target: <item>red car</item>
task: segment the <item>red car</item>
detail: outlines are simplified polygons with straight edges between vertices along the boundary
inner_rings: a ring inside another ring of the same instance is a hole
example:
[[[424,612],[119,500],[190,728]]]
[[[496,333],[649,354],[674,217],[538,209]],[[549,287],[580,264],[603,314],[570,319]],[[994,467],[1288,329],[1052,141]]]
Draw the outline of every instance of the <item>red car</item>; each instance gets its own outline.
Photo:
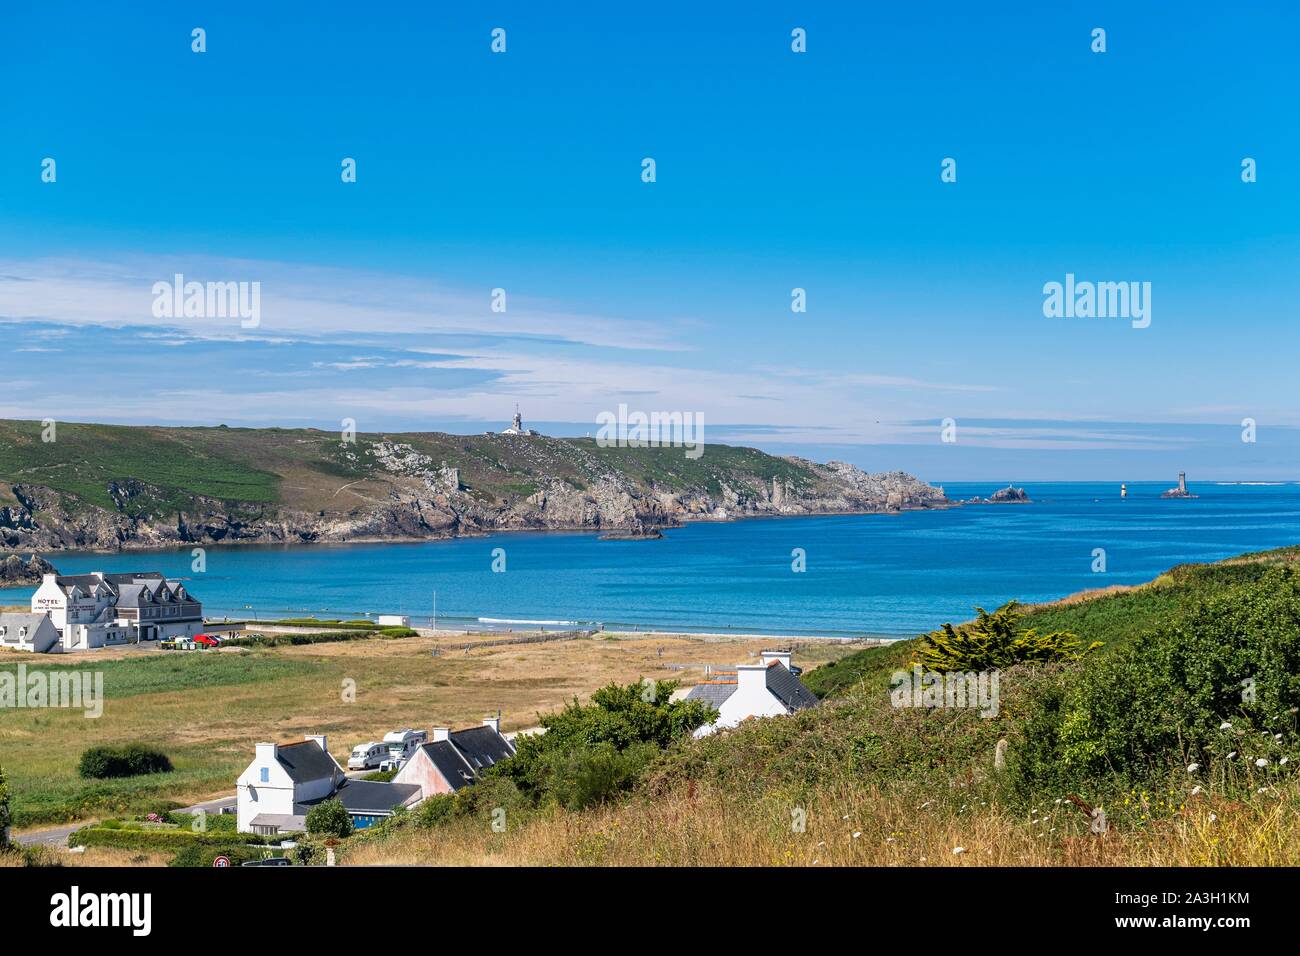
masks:
[[[194,636],[192,640],[197,644],[201,644],[207,647],[215,647],[219,645],[219,641],[213,637],[205,634],[199,634]]]

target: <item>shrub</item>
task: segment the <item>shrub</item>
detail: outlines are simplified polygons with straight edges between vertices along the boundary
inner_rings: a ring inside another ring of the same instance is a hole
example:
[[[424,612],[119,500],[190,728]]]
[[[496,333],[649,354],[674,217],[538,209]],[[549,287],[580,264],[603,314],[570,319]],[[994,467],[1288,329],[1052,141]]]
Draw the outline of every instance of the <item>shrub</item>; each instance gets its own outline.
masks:
[[[657,682],[650,684],[609,685],[595,692],[589,705],[579,705],[576,700],[559,712],[541,718],[547,733],[526,736],[516,741],[517,753],[490,770],[488,777],[508,777],[534,807],[548,801],[577,809],[611,799],[616,794],[630,788],[637,775],[655,753],[713,718],[714,710],[700,701],[670,701],[676,682]]]
[[[1256,775],[1252,761],[1267,760],[1262,776],[1286,772],[1281,757],[1294,761],[1299,755],[1295,714],[1300,702],[1300,579],[1291,568],[1271,568],[1257,580],[1231,585],[1079,670],[1074,680],[1039,699],[1025,726],[1025,758],[1016,769],[1022,788],[1080,786],[1085,782],[1106,779],[1134,783],[1164,776],[1191,763],[1200,764],[1202,779],[1213,770],[1224,775],[1234,766],[1233,777],[1248,785]]]
[[[263,859],[268,855],[267,851],[235,844],[231,845],[217,845],[191,844],[180,849],[168,865],[174,867],[212,867],[217,856],[226,856],[235,867],[245,862]]]
[[[456,811],[456,799],[454,794],[431,796],[420,803],[413,813],[413,820],[416,826],[423,829],[427,829],[436,826],[453,817]]]
[[[353,825],[351,816],[341,802],[336,799],[330,799],[313,806],[306,816],[306,824],[308,833],[314,836],[333,836],[345,839],[353,833]]]
[[[68,837],[69,847],[81,846],[92,847],[96,846],[140,850],[179,850],[191,845],[214,846],[226,846],[232,844],[232,835],[228,833],[196,833],[186,829],[167,830],[114,829],[91,826],[76,831]],[[251,844],[278,844],[282,837],[266,837],[250,834],[238,834],[238,841]]]
[[[1016,601],[1010,601],[991,614],[978,607],[976,621],[956,627],[947,622],[941,629],[922,638],[918,649],[920,665],[931,671],[946,672],[982,671],[1005,668],[1021,663],[1051,663],[1078,659],[1102,645],[1095,641],[1084,649],[1074,634],[1062,631],[1039,635],[1036,629],[1019,626],[1023,616]]]
[[[98,746],[90,748],[83,753],[78,768],[81,777],[98,779],[117,778],[172,771],[174,767],[165,753],[139,744],[130,744],[118,747]]]
[[[10,791],[5,779],[3,767],[0,767],[0,851],[8,847],[8,835],[12,820],[9,807]]]

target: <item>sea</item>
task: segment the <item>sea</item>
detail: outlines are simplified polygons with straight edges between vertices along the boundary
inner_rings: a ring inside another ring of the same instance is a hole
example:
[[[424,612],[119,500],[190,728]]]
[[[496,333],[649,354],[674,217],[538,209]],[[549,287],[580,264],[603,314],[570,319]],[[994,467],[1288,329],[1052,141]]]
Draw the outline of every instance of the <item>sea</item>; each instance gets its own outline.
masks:
[[[1038,603],[1096,587],[1145,582],[1178,563],[1206,561],[1300,542],[1300,483],[1188,483],[1196,499],[1160,499],[1170,483],[1129,483],[1122,499],[1119,483],[1026,483],[1032,504],[984,504],[893,514],[763,518],[694,523],[666,530],[661,540],[599,541],[597,533],[520,532],[420,543],[207,546],[200,571],[190,548],[116,554],[66,553],[48,555],[62,572],[157,570],[184,580],[209,617],[262,620],[310,615],[345,619],[401,613],[420,626],[505,630],[602,626],[608,629],[851,637],[908,637],[972,617],[976,606],[992,609],[1011,599]],[[995,483],[942,483],[953,500],[990,495]],[[0,604],[26,604],[33,588],[0,590]]]

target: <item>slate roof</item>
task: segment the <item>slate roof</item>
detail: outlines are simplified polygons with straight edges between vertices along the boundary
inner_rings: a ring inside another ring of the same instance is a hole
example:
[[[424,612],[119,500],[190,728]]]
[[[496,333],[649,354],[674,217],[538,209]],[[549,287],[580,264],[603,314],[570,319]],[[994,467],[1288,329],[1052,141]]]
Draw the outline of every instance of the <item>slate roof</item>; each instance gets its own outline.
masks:
[[[117,604],[129,607],[138,607],[142,604],[141,595],[146,591],[157,599],[161,599],[160,591],[168,592],[167,601],[195,600],[186,593],[183,597],[175,592],[182,584],[177,581],[167,581],[160,572],[130,572],[126,573],[63,575],[56,576],[56,583],[67,592],[74,586],[80,587],[82,591],[89,593],[102,586],[115,596]]]
[[[819,700],[799,679],[792,671],[774,660],[768,667],[765,676],[767,689],[791,712],[818,705]],[[713,679],[694,685],[686,696],[686,700],[702,700],[717,709],[738,689],[736,672],[716,672]]]
[[[417,785],[349,779],[330,796],[322,799],[338,799],[350,813],[389,813],[396,807],[403,806],[413,797],[420,793],[421,788]],[[295,804],[295,812],[306,812],[312,805],[323,801]]]
[[[421,748],[454,791],[474,782],[480,772],[513,755],[513,745],[498,732],[485,725],[449,733],[449,739],[425,744]]]
[[[295,743],[277,746],[277,759],[295,783],[303,783],[333,777],[342,772],[332,757],[313,741],[303,741]]]
[[[475,771],[455,747],[448,741],[439,741],[423,745],[422,749],[454,792],[475,781]]]
[[[817,705],[819,700],[791,671],[778,663],[768,666],[766,678],[767,689],[792,712]]]
[[[485,725],[450,733],[450,739],[462,756],[477,773],[513,755],[513,749],[509,742],[498,732]]]
[[[685,700],[702,700],[717,709],[737,690],[737,684],[734,676],[729,680],[713,680],[697,684],[687,693]]]
[[[0,612],[0,623],[13,628],[24,626],[28,627],[30,632],[34,632],[35,628],[39,626],[40,622],[47,619],[47,615],[43,613],[15,612]]]

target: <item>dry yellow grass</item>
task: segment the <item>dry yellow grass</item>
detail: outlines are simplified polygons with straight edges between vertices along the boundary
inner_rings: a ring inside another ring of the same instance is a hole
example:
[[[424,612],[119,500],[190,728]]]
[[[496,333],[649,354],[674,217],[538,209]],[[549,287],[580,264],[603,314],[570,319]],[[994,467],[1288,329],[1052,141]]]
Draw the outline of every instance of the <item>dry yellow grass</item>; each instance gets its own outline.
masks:
[[[87,849],[83,852],[74,852],[64,848],[42,846],[31,849],[37,863],[44,865],[55,865],[69,867],[158,867],[167,866],[172,854],[146,851],[96,847]],[[0,853],[0,868],[25,866],[25,859],[20,851]]]
[[[634,800],[620,807],[578,813],[546,812],[498,834],[485,821],[462,819],[432,830],[407,829],[380,841],[360,841],[343,855],[345,865],[724,866],[1272,866],[1300,864],[1300,821],[1294,792],[1250,805],[1202,799],[1182,812],[1142,828],[1091,834],[1081,813],[1066,802],[1025,818],[974,799],[963,808],[959,795],[940,806],[922,790],[885,792],[869,788],[842,788],[807,801],[804,832],[795,832],[795,807],[772,803],[745,807],[719,791],[676,793],[655,801]]]

